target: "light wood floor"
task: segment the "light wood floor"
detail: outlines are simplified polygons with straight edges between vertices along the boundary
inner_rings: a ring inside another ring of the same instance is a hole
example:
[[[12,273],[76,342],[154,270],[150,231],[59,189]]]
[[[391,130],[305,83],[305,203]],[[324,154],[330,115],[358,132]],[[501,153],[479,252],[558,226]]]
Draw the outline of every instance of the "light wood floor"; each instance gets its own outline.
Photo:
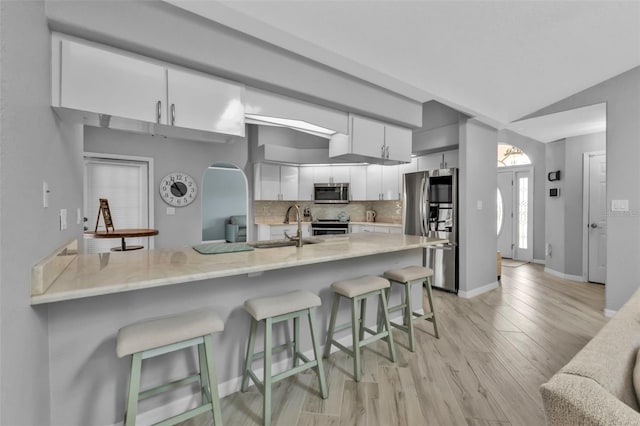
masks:
[[[315,373],[308,371],[276,384],[274,388],[272,424],[279,425],[543,425],[544,417],[539,389],[559,368],[569,361],[607,321],[603,315],[604,289],[602,285],[567,281],[545,274],[541,265],[528,264],[515,268],[503,267],[502,287],[471,299],[463,299],[444,292],[434,292],[441,339],[434,339],[430,323],[418,326],[416,353],[408,352],[405,334],[398,331],[393,335],[397,342],[398,362],[394,365],[385,357],[377,356],[374,351],[387,355],[386,347],[380,342],[370,350],[364,349],[363,379],[359,384],[352,381],[352,362],[344,353],[334,353],[325,363],[330,397],[326,401],[320,398]],[[247,393],[230,395],[222,400],[223,420],[226,425],[261,425],[262,396],[253,386]],[[212,426],[210,413],[183,423],[190,426]]]

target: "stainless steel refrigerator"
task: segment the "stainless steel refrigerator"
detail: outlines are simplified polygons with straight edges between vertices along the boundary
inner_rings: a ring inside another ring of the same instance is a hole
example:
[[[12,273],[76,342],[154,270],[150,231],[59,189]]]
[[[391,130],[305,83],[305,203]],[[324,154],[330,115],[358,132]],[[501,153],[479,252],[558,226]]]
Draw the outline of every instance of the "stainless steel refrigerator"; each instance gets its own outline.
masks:
[[[424,250],[423,261],[424,265],[434,270],[433,287],[456,293],[458,292],[458,168],[442,169],[404,174],[403,195],[404,234],[447,238],[450,243],[432,246]]]

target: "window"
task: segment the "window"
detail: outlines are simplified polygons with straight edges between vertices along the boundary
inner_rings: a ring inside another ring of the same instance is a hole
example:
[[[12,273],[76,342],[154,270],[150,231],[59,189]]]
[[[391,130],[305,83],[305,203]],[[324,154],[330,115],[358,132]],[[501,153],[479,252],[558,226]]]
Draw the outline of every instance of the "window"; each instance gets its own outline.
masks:
[[[519,217],[518,226],[518,248],[523,249],[528,249],[528,183],[528,177],[522,177],[518,179],[518,219]]]
[[[523,165],[527,165],[531,164],[529,157],[519,148],[511,145],[503,144],[498,144],[497,157],[498,162],[497,165],[499,167],[503,167]]]

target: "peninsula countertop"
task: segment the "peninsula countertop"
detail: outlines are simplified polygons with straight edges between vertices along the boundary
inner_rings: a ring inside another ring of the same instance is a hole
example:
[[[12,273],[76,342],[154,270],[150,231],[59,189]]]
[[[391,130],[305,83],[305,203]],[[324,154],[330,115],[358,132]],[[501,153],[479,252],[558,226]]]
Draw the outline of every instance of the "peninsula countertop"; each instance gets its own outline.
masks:
[[[306,245],[300,248],[292,246],[231,253],[208,255],[200,254],[190,247],[85,255],[77,255],[43,293],[31,295],[31,305],[56,302],[162,286],[244,274],[258,274],[265,271],[400,251],[414,249],[448,242],[442,239],[396,234],[359,233],[327,239],[322,243]]]

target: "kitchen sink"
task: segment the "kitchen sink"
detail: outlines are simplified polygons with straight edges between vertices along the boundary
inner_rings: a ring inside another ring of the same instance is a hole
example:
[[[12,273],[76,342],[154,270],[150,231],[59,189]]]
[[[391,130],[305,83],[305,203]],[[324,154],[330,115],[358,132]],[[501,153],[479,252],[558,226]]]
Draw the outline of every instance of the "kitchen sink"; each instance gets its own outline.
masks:
[[[288,240],[266,240],[264,241],[250,242],[246,244],[257,249],[260,248],[273,248],[291,246],[296,246],[296,241],[292,241],[287,239]],[[302,238],[303,245],[316,244],[322,242],[320,239],[314,238]]]

